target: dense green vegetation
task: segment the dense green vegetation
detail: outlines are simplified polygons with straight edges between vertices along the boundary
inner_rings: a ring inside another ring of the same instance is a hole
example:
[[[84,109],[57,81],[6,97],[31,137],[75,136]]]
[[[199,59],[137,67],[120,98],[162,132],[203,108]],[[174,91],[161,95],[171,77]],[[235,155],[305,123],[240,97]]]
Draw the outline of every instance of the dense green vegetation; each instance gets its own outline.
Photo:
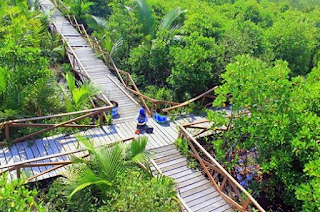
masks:
[[[237,56],[235,62],[228,65],[225,72],[222,76],[225,81],[223,85],[218,88],[218,97],[215,103],[217,107],[226,101],[227,94],[232,95],[228,100],[232,105],[234,111],[250,110],[250,115],[240,115],[236,113],[229,119],[225,119],[222,113],[210,112],[209,119],[217,126],[232,126],[232,129],[217,136],[212,143],[216,151],[216,157],[230,168],[239,163],[239,150],[255,150],[258,154],[256,163],[261,166],[262,182],[253,186],[253,190],[265,191],[270,198],[275,199],[280,197],[288,205],[292,206],[295,211],[319,211],[320,196],[317,187],[320,183],[319,172],[319,157],[320,153],[319,138],[320,115],[319,97],[319,86],[320,68],[316,66],[305,78],[300,76],[289,79],[290,70],[286,61],[276,61],[272,67],[268,67],[266,63],[259,59],[255,59],[248,56]]]
[[[232,130],[218,136],[212,143],[216,153],[216,157],[230,169],[238,162],[235,152],[254,148],[258,153],[257,162],[261,168],[263,184],[254,184],[254,189],[264,191],[270,199],[280,198],[295,211],[320,211],[319,178],[319,99],[319,50],[320,2],[316,0],[290,0],[286,1],[274,0],[214,0],[210,1],[192,0],[185,1],[139,0],[65,0],[71,11],[101,42],[104,49],[108,51],[119,68],[130,72],[138,85],[149,95],[170,100],[182,101],[203,92],[215,85],[220,85],[216,107],[225,102],[231,102],[234,111],[250,110],[251,116],[241,115],[229,120],[216,113],[210,113],[209,118],[217,125],[232,125]],[[47,15],[36,10],[34,4],[28,4],[24,1],[7,1],[0,6],[0,100],[0,118],[5,119],[17,116],[32,116],[78,109],[77,104],[84,99],[75,96],[74,79],[67,80],[71,91],[65,92],[56,83],[56,77],[50,69],[54,68],[57,62],[62,61],[60,44],[46,31]],[[125,193],[109,193],[109,198],[117,197],[109,203],[115,207],[115,211],[130,207]],[[132,172],[135,177],[140,179],[141,174],[137,174],[134,167],[128,173],[124,171],[116,191],[128,189],[137,184],[124,180]],[[92,205],[102,206],[100,197],[81,195],[89,199]],[[91,185],[84,188],[84,194],[88,194],[97,188]],[[68,206],[69,200],[64,198],[62,204]],[[145,196],[139,201],[147,201],[151,199]],[[133,192],[138,192],[144,188],[138,187]],[[138,201],[134,207],[141,209]],[[167,180],[163,180],[164,184],[170,184]],[[61,97],[69,98],[63,102]],[[85,208],[89,211],[95,209]]]
[[[14,212],[19,211],[24,211],[28,212],[35,211],[42,212],[46,211],[42,203],[39,203],[36,198],[38,193],[36,189],[31,189],[24,184],[27,182],[27,179],[18,179],[7,182],[8,172],[0,176],[0,201],[1,199],[0,206],[0,211]]]
[[[93,34],[100,40],[107,51],[111,51],[113,45],[112,56],[118,67],[131,73],[139,85],[143,87],[149,85],[159,87],[164,87],[173,91],[175,100],[184,100],[196,95],[215,85],[222,84],[221,75],[225,70],[225,66],[234,60],[235,55],[248,54],[269,64],[279,59],[286,60],[291,71],[290,76],[304,75],[310,72],[317,64],[319,52],[319,1],[296,0],[288,1],[225,0],[215,1],[204,1],[194,0],[188,1],[134,0],[111,0],[103,2],[98,0],[82,1],[81,15],[76,12],[75,4],[81,1],[65,0],[71,7],[74,14],[84,19],[86,13],[98,16],[99,29],[92,22],[92,17],[87,16],[89,27],[95,30]],[[177,12],[178,15],[173,15],[173,11]],[[168,24],[164,28],[163,23]],[[162,22],[166,19],[171,21]]]
[[[60,37],[52,32],[48,33],[48,27],[50,11],[40,11],[38,6],[38,1],[5,1],[0,7],[0,21],[1,25],[0,42],[0,121],[20,117],[32,117],[64,112],[68,112],[90,108],[87,103],[89,98],[98,93],[97,89],[87,82],[81,83],[76,83],[74,76],[67,74],[68,78],[65,83],[59,83],[56,81],[63,79],[61,72],[66,72],[71,69],[66,65],[61,65],[65,62],[65,50]]]
[[[72,74],[68,73],[71,69],[69,64],[66,64],[65,49],[59,36],[53,32],[48,32],[48,27],[51,11],[44,10],[40,10],[38,1],[5,1],[0,7],[0,21],[1,25],[0,30],[0,123],[9,120],[69,112],[88,109],[92,107],[88,100],[101,91],[88,82],[77,82]],[[10,139],[6,143],[10,144],[10,140],[22,135],[25,135],[41,129],[35,128],[15,128],[10,130]],[[58,120],[45,120],[41,123],[55,123],[66,119],[65,117]],[[86,124],[93,120],[88,118],[85,120],[81,120],[81,123]],[[2,129],[0,132],[0,140],[2,141],[4,137],[4,133]],[[63,129],[60,131],[70,131],[70,129]]]
[[[36,116],[60,112],[63,106],[59,98],[59,91],[53,71],[49,69],[54,67],[56,62],[64,60],[61,56],[64,48],[60,48],[59,38],[56,42],[50,33],[47,30],[47,14],[36,10],[36,3],[27,5],[27,1],[4,1],[0,7],[0,21],[1,25],[0,44],[0,122],[8,118],[25,116]]]
[[[99,38],[106,50],[111,51],[113,59],[119,67],[130,72],[139,86],[147,88],[146,92],[154,96],[177,100],[185,100],[215,85],[223,84],[218,93],[220,98],[215,105],[221,105],[227,94],[232,94],[231,102],[235,111],[248,108],[252,114],[250,119],[247,115],[233,120],[228,124],[234,128],[213,143],[217,153],[217,157],[229,167],[236,162],[236,158],[225,156],[232,149],[243,149],[256,148],[259,155],[257,162],[261,167],[261,171],[264,178],[260,189],[267,192],[269,198],[280,198],[295,210],[314,211],[319,210],[319,195],[316,191],[316,187],[319,183],[318,169],[316,165],[319,152],[318,139],[318,108],[317,103],[318,93],[316,81],[319,58],[319,1],[257,1],[253,0],[223,1],[176,1],[172,2],[156,0],[141,1],[111,0],[104,5],[109,9],[98,13],[93,0],[87,12],[104,18],[88,17],[88,26],[96,30],[92,33]],[[172,16],[169,28],[162,28],[162,21],[173,8],[179,7],[180,15]],[[224,120],[211,116],[217,125],[229,123]],[[95,24],[100,21],[100,30]],[[158,93],[157,87],[163,87]],[[235,57],[244,54],[248,56]],[[100,1],[95,5],[101,5]]]

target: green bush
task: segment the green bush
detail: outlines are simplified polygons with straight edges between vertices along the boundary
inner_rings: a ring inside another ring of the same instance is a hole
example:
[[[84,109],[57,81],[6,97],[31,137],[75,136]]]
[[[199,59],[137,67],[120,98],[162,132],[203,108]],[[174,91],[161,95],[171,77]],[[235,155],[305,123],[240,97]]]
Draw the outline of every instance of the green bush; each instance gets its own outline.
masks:
[[[176,198],[175,185],[173,179],[169,178],[165,176],[151,177],[148,173],[142,171],[136,166],[128,169],[121,176],[118,180],[116,190],[119,192],[110,192],[111,199],[107,201],[106,205],[100,208],[99,212],[105,211],[112,212],[119,211],[142,212],[140,211],[149,212],[160,212],[164,211],[169,212],[175,212],[179,211],[179,203]]]
[[[13,212],[23,211],[28,212],[35,211],[42,212],[46,211],[42,203],[37,201],[37,193],[38,193],[36,189],[29,189],[27,185],[25,184],[27,181],[25,178],[8,181],[8,173],[7,173],[0,176],[0,211]]]

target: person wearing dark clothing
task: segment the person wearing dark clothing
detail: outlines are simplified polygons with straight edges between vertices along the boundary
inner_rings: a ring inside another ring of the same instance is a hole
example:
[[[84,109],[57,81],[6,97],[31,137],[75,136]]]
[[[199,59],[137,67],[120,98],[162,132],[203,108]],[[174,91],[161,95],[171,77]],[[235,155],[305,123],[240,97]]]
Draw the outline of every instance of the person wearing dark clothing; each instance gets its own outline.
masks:
[[[139,114],[137,118],[137,126],[135,132],[135,134],[139,134],[141,130],[145,130],[146,126],[147,126],[146,124],[148,120],[145,109],[141,108],[143,109],[140,109]]]

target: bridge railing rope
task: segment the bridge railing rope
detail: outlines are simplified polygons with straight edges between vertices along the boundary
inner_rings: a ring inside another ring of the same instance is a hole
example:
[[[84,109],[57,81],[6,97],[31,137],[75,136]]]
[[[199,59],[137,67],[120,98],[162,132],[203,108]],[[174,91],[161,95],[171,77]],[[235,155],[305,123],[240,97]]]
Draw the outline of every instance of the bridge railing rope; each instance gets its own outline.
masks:
[[[186,140],[190,149],[189,155],[197,160],[214,188],[215,188],[224,199],[236,209],[240,211],[247,212],[255,211],[266,212],[255,199],[246,190],[212,157],[196,139],[195,137],[209,130],[211,127],[197,127],[196,125],[208,121],[202,121],[180,126],[179,137]],[[187,130],[189,128],[197,128],[201,131],[193,135]],[[206,159],[203,158],[204,155]]]

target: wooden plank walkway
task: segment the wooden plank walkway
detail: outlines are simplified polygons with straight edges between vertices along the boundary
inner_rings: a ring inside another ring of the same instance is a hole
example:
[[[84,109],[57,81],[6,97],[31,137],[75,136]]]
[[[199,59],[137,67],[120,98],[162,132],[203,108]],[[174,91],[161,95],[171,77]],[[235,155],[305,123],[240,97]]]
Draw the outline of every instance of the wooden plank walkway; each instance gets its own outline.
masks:
[[[152,149],[171,144],[178,138],[178,131],[177,126],[180,124],[189,123],[189,121],[196,121],[204,117],[189,117],[187,118],[181,118],[173,122],[168,122],[167,124],[161,125],[157,123],[151,118],[150,118],[147,125],[154,128],[154,133],[150,134],[143,133],[139,135],[135,135],[134,132],[136,128],[136,121],[128,121],[101,127],[102,128],[93,128],[80,133],[79,134],[90,138],[94,143],[97,146],[114,142],[130,137],[135,137],[144,136],[148,137],[147,149]],[[0,147],[0,166],[8,165],[28,160],[76,150],[80,148],[81,146],[79,142],[75,137],[75,135],[55,135],[57,136],[47,137],[42,139],[30,140],[15,144],[14,143],[10,149],[7,147]],[[44,167],[34,167],[23,170],[28,174],[35,175],[53,167],[48,166]],[[41,180],[59,175],[62,169],[60,169],[44,175],[37,178],[37,180]],[[48,159],[44,161],[38,161],[43,162],[66,161],[71,159],[69,156],[61,156],[57,158]],[[12,172],[12,177],[16,176],[16,172]],[[84,153],[76,153],[75,155],[79,156]]]
[[[213,211],[217,212],[228,211],[232,211],[229,206],[218,194],[211,185],[209,181],[202,176],[200,172],[189,169],[186,165],[187,161],[175,148],[173,144],[178,136],[178,125],[183,124],[200,121],[204,117],[194,116],[189,116],[161,125],[150,118],[147,125],[154,128],[154,133],[150,134],[143,133],[139,135],[134,134],[136,127],[136,121],[131,121],[123,122],[103,127],[90,129],[79,134],[89,137],[94,143],[97,146],[114,142],[129,137],[136,137],[144,136],[148,137],[147,149],[153,151],[155,155],[155,160],[158,165],[166,175],[175,179],[178,184],[180,195],[192,211]],[[59,135],[31,141],[27,141],[15,144],[9,149],[5,147],[0,148],[0,166],[24,161],[32,159],[76,150],[82,147],[74,135]],[[60,175],[66,169],[60,168],[56,170],[45,174],[36,178],[36,180],[41,180]],[[23,170],[26,174],[34,175],[51,168],[49,165],[45,167],[34,167]],[[62,156],[45,160],[41,162],[65,161],[70,160],[70,156]],[[15,179],[16,173],[11,171],[11,177]],[[80,157],[84,152],[74,154]]]
[[[232,211],[225,201],[221,198],[210,184],[208,180],[203,177],[200,172],[189,169],[186,165],[187,161],[175,148],[173,144],[178,136],[178,125],[181,124],[195,122],[204,118],[196,116],[181,117],[177,120],[160,125],[151,118],[149,118],[148,125],[154,128],[154,134],[145,134],[135,135],[136,124],[135,119],[141,106],[124,90],[124,88],[117,78],[110,72],[108,68],[96,55],[86,41],[62,15],[49,0],[41,0],[42,7],[55,10],[52,20],[71,47],[73,52],[87,72],[93,83],[97,85],[101,88],[108,99],[119,103],[119,108],[120,118],[114,119],[112,125],[92,129],[79,133],[88,137],[93,141],[96,146],[107,144],[130,137],[135,137],[144,136],[148,137],[147,149],[151,150],[155,152],[155,160],[166,175],[174,178],[179,184],[179,192],[184,200],[193,211]],[[77,150],[82,147],[74,135],[58,135],[50,137],[17,143],[13,145],[10,149],[6,147],[0,147],[0,166],[8,165],[33,159]],[[35,175],[53,167],[51,166],[37,167],[27,168],[23,170],[26,174]],[[66,169],[60,168],[37,177],[35,180],[42,180],[59,175]],[[53,158],[40,161],[41,162],[66,161],[70,160],[70,156],[61,156]],[[11,172],[10,177],[15,178],[17,173]],[[74,153],[78,156],[85,154],[84,152]]]
[[[163,174],[172,178],[177,182],[178,192],[183,200],[186,204],[192,211],[203,212],[222,212],[233,211],[231,207],[219,194],[214,188],[211,184],[209,180],[204,177],[200,171],[191,169],[187,167],[187,159],[176,149],[175,145],[171,144],[169,145],[160,147],[152,150],[154,154],[154,160],[159,168],[163,173]]]
[[[66,18],[64,18],[60,11],[57,10],[51,1],[47,0],[41,0],[42,7],[47,8],[53,9],[54,13],[51,20],[55,25],[58,29],[61,34],[67,41],[72,49],[72,53],[78,60],[83,68],[85,69],[93,83],[100,88],[101,88],[105,96],[111,101],[118,102],[119,105],[118,110],[120,115],[114,119],[114,123],[118,123],[126,121],[131,121],[135,119],[137,115],[137,112],[141,107],[127,91],[114,74],[110,72],[108,68],[101,59],[99,59],[93,50],[88,43],[74,27],[70,23]]]

